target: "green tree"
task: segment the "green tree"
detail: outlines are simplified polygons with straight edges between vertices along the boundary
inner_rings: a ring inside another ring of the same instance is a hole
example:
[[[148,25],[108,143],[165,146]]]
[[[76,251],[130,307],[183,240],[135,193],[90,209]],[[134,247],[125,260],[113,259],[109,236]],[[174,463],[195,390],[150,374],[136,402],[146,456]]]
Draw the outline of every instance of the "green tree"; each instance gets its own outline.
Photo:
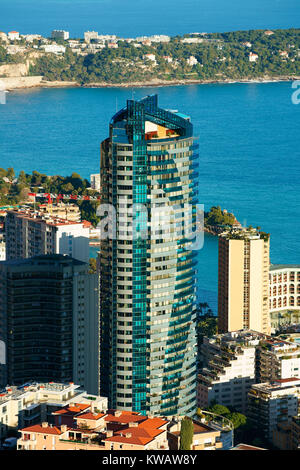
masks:
[[[97,262],[95,258],[90,258],[89,261],[89,273],[91,274],[95,274],[97,271]]]
[[[194,432],[193,427],[193,422],[190,418],[186,417],[181,421],[180,440],[180,450],[190,450],[193,440],[193,436]]]

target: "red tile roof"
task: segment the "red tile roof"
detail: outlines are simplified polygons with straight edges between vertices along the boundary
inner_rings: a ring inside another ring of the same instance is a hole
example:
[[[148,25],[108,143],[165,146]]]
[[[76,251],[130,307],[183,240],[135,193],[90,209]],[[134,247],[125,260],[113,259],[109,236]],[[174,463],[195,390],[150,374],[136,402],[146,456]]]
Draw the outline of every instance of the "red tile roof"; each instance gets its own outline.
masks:
[[[106,438],[105,440],[111,442],[116,442],[129,444],[142,445],[146,445],[163,432],[163,429],[159,429],[168,422],[160,418],[148,418],[144,416],[139,416],[144,420],[139,423],[137,427],[128,427],[124,429],[117,431],[114,436]],[[126,435],[131,436],[126,438]]]
[[[120,416],[116,416],[111,413],[115,412],[112,409],[110,414],[109,412],[105,418],[105,421],[114,423],[112,422],[123,424],[128,424],[132,422],[140,422],[145,420],[147,418],[144,416],[142,416],[136,412],[122,411]]]
[[[63,433],[62,432],[59,427],[54,426],[50,426],[44,427],[40,424],[36,424],[38,425],[35,425],[25,428],[22,429],[21,432],[26,432],[24,433],[31,432],[45,434],[59,435]]]
[[[56,411],[51,414],[55,415],[72,415],[77,414],[90,408],[90,405],[86,404],[76,404],[73,406],[67,405],[61,409]]]
[[[81,414],[75,417],[76,421],[78,419],[93,420],[97,420],[105,416],[105,414],[103,413],[97,413],[87,412],[82,414]]]

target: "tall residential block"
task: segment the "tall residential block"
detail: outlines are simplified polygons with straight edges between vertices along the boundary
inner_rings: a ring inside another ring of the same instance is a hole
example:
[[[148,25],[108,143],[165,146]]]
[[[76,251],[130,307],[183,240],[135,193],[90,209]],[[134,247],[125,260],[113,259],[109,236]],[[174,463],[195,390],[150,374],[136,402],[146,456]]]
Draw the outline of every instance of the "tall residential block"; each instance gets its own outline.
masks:
[[[89,265],[62,255],[43,255],[28,259],[0,262],[0,339],[6,344],[6,364],[0,366],[0,386],[19,385],[32,381],[47,382],[54,381],[58,382],[73,381],[85,387],[88,392],[98,394],[99,382],[98,366],[99,362],[98,280],[96,275],[88,274]]]
[[[232,230],[219,235],[219,263],[218,286],[218,329],[220,333],[245,329],[249,329],[270,335],[269,300],[269,235],[249,228],[240,230]]]
[[[111,407],[158,415],[194,415],[196,405],[196,348],[195,325],[196,251],[192,249],[196,220],[192,209],[196,201],[195,162],[193,128],[189,118],[175,111],[167,111],[158,107],[157,94],[139,101],[129,100],[126,106],[113,117],[110,124],[110,136],[101,144],[101,176],[102,202],[114,207],[117,217],[114,235],[102,241],[98,263],[100,267],[101,341],[101,393],[109,397]],[[181,230],[189,208],[192,215],[185,226],[191,236]],[[160,212],[161,224],[156,225],[156,218]],[[173,219],[167,221],[171,212]]]
[[[42,213],[29,210],[14,210],[7,213],[5,225],[6,235],[6,259],[9,260],[27,258],[44,254],[64,254],[87,263],[89,260],[89,229],[81,222],[75,222]]]

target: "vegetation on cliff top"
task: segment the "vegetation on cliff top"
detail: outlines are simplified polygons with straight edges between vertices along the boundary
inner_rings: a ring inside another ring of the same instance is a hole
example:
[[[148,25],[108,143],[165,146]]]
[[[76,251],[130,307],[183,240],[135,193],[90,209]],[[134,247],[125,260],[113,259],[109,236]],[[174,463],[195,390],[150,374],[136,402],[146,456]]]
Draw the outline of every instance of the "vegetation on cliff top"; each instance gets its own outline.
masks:
[[[101,82],[114,83],[144,82],[148,80],[202,80],[251,79],[260,78],[265,76],[272,77],[300,75],[300,29],[290,29],[286,30],[275,30],[274,34],[267,36],[263,30],[240,31],[225,33],[213,33],[198,37],[203,42],[190,44],[182,42],[182,37],[178,36],[171,38],[170,43],[161,43],[138,47],[124,41],[119,41],[117,49],[104,48],[100,52],[83,56],[75,54],[69,47],[63,56],[47,54],[37,59],[35,65],[30,68],[30,75],[41,75],[48,80],[76,81],[81,84],[85,84]],[[194,55],[198,63],[193,66],[188,65],[187,59]],[[256,62],[249,62],[249,52],[257,54],[258,58]],[[156,64],[152,61],[145,59],[145,54],[155,54]]]

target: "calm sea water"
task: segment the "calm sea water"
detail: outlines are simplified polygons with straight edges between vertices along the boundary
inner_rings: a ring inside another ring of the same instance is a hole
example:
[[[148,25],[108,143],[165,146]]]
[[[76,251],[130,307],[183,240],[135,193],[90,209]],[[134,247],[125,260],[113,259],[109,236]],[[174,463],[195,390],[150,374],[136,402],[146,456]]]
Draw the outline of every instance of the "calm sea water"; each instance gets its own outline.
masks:
[[[52,29],[65,29],[70,31],[73,37],[82,37],[84,31],[94,29],[100,33],[108,34],[114,33],[124,37],[133,37],[138,35],[163,34],[177,35],[192,32],[206,32],[227,31],[243,29],[278,28],[300,27],[300,15],[299,0],[250,0],[246,1],[236,0],[137,0],[11,0],[0,0],[0,29],[5,31],[16,30],[25,33],[38,33],[48,36]]]
[[[291,82],[279,83],[223,84],[178,86],[138,89],[47,89],[9,93],[6,106],[0,106],[0,167],[13,166],[17,171],[24,170],[29,173],[34,169],[47,174],[68,174],[75,171],[86,177],[99,170],[99,142],[107,137],[109,120],[116,110],[124,105],[127,98],[138,98],[157,91],[161,107],[178,109],[191,116],[200,145],[199,169],[200,199],[206,209],[216,204],[234,212],[240,222],[260,226],[264,230],[271,233],[271,261],[275,263],[299,263],[299,229],[300,207],[299,189],[300,173],[300,105],[293,105],[291,99],[292,91]],[[199,252],[199,282],[201,301],[208,299],[214,310],[216,305],[217,279],[217,239],[206,235],[204,248]]]

